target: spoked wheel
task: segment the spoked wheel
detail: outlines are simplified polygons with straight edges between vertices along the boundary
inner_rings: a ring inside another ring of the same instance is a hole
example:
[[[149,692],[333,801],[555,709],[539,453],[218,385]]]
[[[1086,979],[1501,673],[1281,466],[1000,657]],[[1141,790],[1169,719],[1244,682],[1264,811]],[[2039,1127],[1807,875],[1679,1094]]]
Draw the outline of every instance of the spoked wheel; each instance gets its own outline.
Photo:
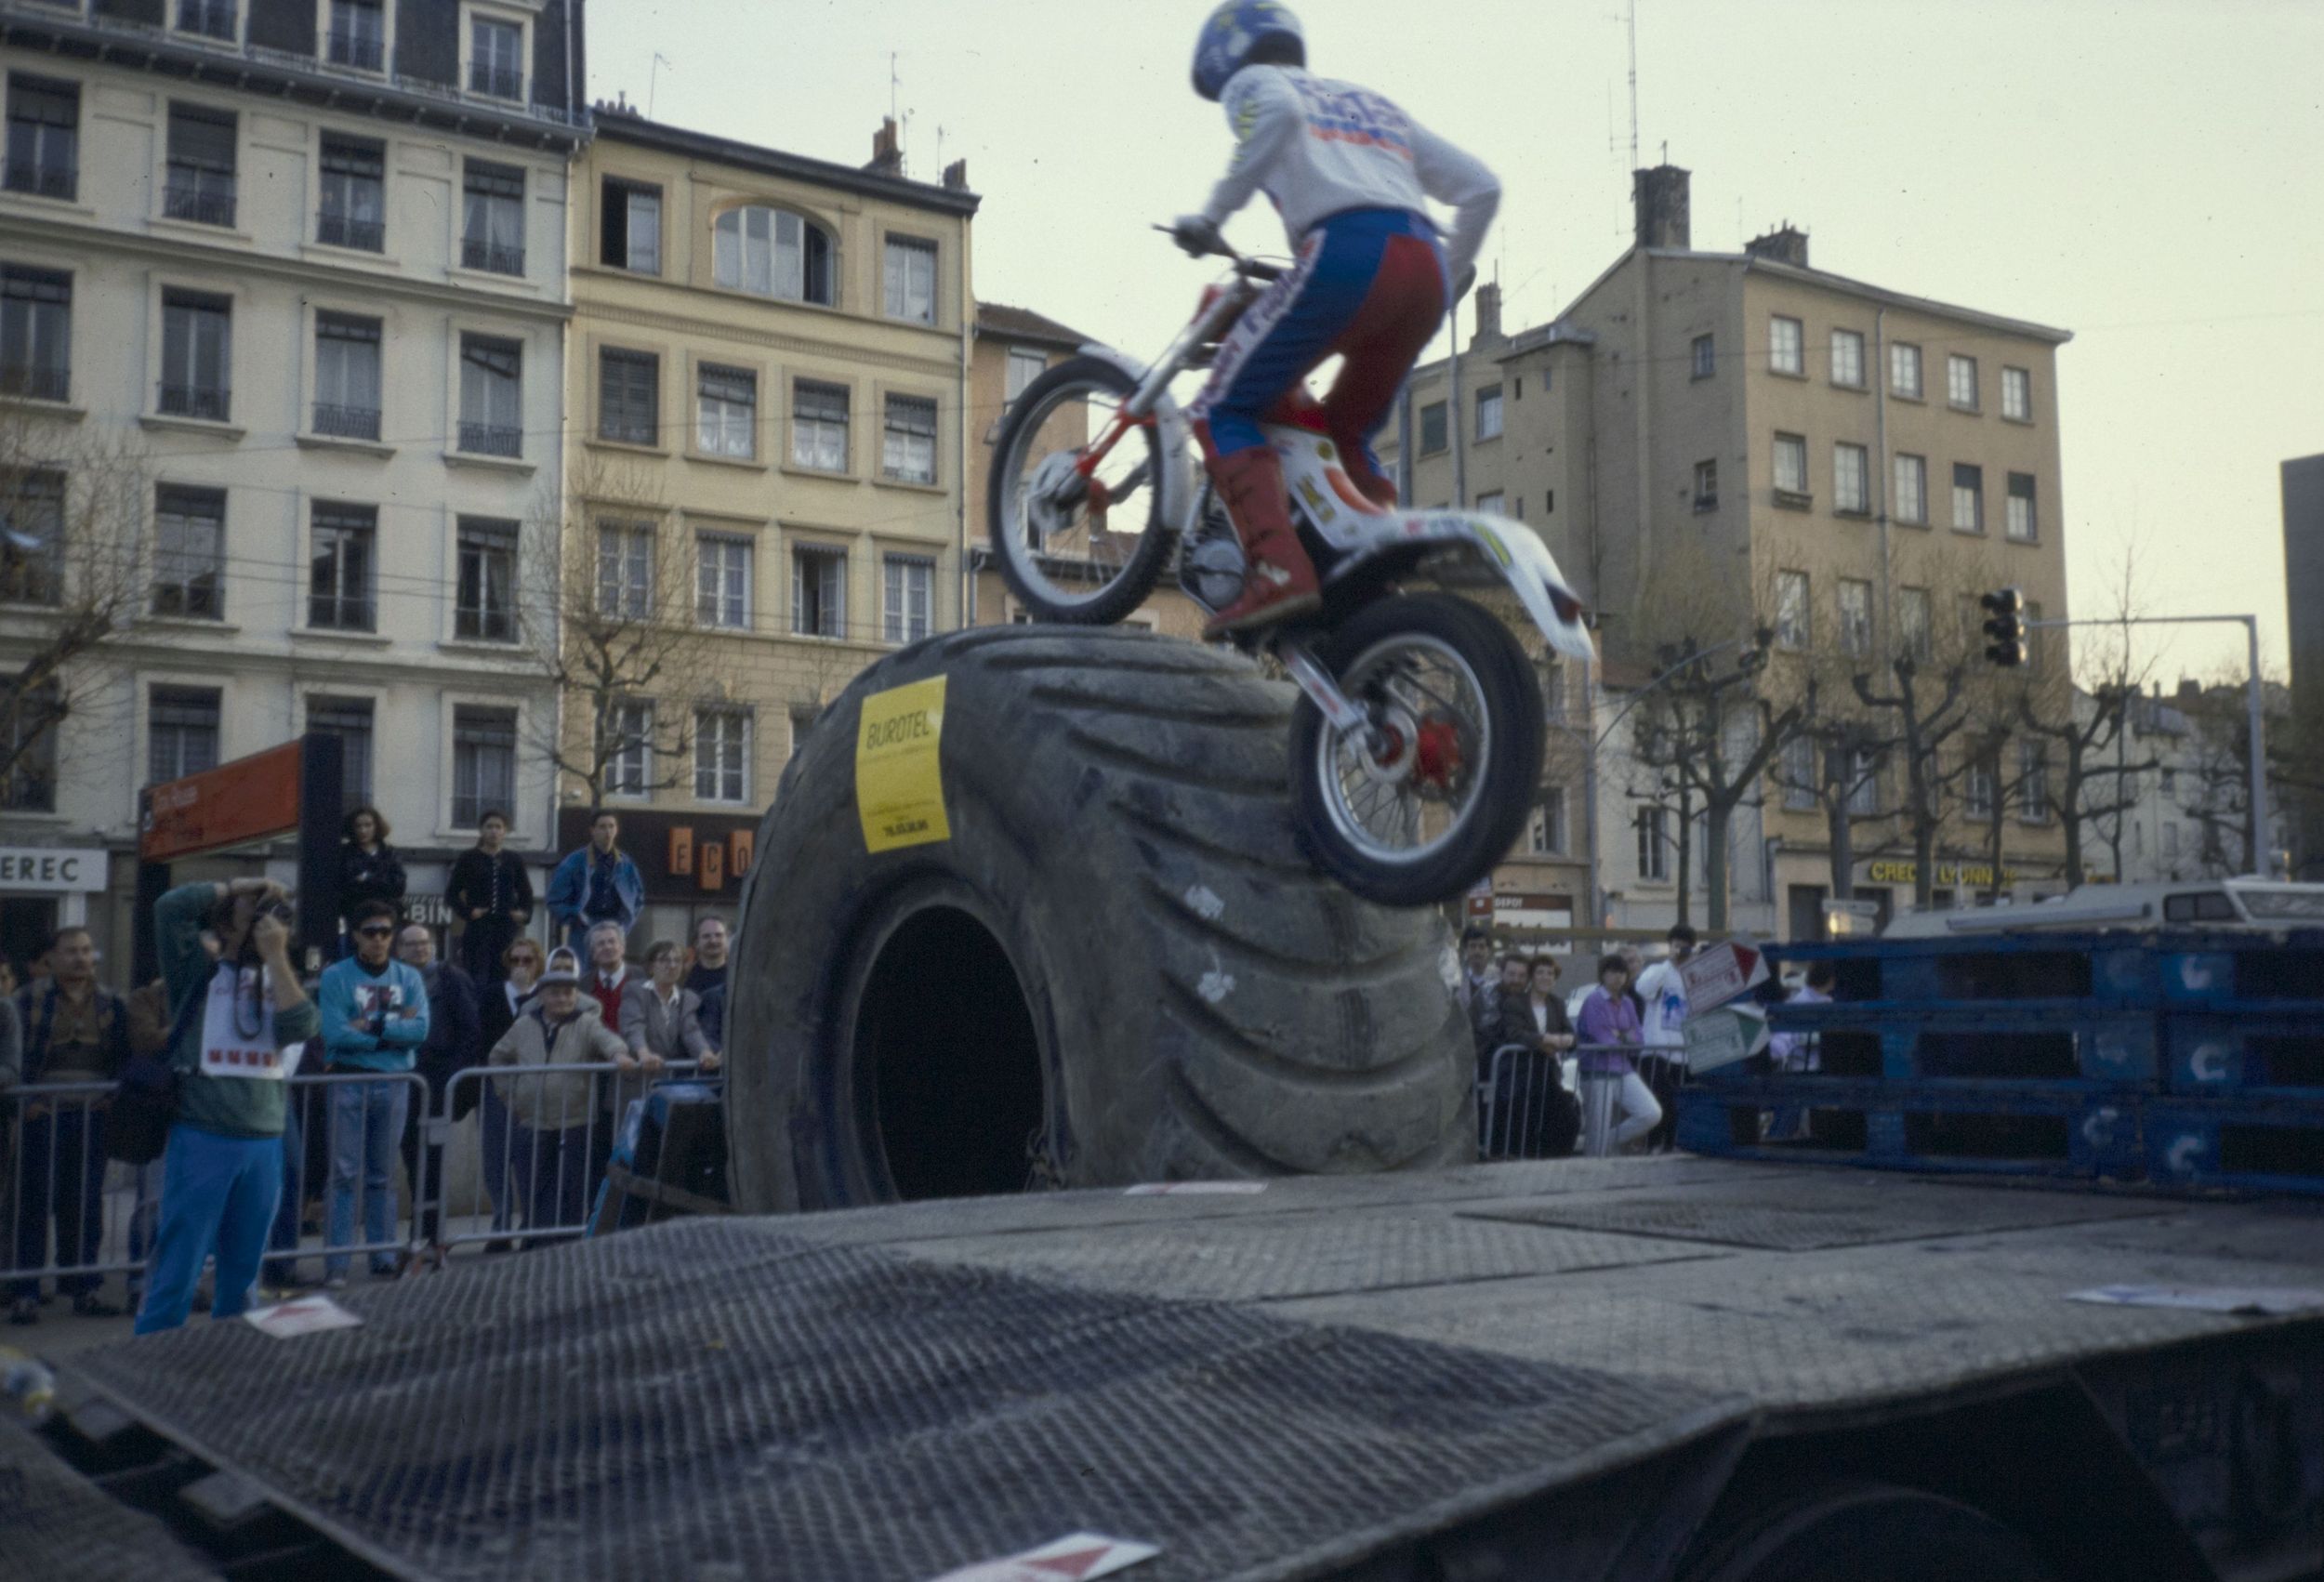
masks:
[[[1336,635],[1322,657],[1345,693],[1369,716],[1366,728],[1339,731],[1305,698],[1294,718],[1294,798],[1301,829],[1314,857],[1354,893],[1384,904],[1416,906],[1449,899],[1484,878],[1514,843],[1537,794],[1544,745],[1543,709],[1531,667],[1512,635],[1486,611],[1455,597],[1433,594],[1386,598],[1359,612]]]
[[[1116,421],[1136,384],[1122,369],[1100,358],[1079,355],[1051,369],[1029,385],[1011,407],[996,442],[987,504],[995,556],[1009,587],[1040,620],[1082,625],[1109,625],[1136,609],[1158,579],[1170,547],[1166,496],[1176,458],[1166,455],[1151,422],[1116,433]],[[1103,450],[1093,464],[1085,460],[1096,446]]]

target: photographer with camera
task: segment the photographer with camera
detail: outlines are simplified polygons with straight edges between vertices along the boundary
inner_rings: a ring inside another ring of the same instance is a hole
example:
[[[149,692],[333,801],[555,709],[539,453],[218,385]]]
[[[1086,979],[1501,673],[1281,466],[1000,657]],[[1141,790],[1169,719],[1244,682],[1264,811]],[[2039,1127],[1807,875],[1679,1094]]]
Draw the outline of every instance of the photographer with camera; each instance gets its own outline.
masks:
[[[297,1059],[283,1052],[313,1035],[320,1022],[289,957],[291,916],[282,885],[256,877],[177,887],[162,897],[155,909],[156,940],[173,1021],[165,1057],[177,1080],[177,1111],[166,1142],[156,1246],[135,1332],[145,1335],[183,1325],[204,1262],[216,1254],[214,1319],[236,1316],[247,1308],[282,1187],[285,1087]],[[220,946],[215,960],[202,941],[205,925],[215,929]]]

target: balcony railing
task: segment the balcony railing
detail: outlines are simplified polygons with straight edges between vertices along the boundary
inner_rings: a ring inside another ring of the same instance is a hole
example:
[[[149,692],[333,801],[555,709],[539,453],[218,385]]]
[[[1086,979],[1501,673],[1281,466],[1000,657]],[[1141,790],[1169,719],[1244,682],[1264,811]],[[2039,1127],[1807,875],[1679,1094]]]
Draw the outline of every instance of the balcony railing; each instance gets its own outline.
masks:
[[[19,159],[7,161],[4,184],[7,190],[67,201],[73,201],[77,194],[77,173],[72,165]]]
[[[462,261],[464,266],[470,269],[518,276],[524,274],[525,252],[523,247],[496,244],[476,238],[466,238],[462,245]]]
[[[231,405],[231,390],[225,388],[163,383],[159,388],[157,405],[162,415],[221,422],[228,421]]]
[[[463,606],[456,611],[456,636],[464,640],[507,642],[515,640],[513,612],[504,608],[477,608]]]
[[[470,63],[469,85],[471,91],[502,99],[521,100],[523,96],[523,77],[521,69],[494,66],[478,60]]]
[[[232,0],[177,0],[177,26],[179,31],[230,42],[238,38],[237,8]]]
[[[317,241],[323,244],[376,252],[384,251],[384,222],[358,219],[337,214],[324,213],[319,218]]]
[[[61,402],[69,399],[70,369],[60,366],[0,363],[0,395]]]
[[[335,29],[327,35],[326,59],[329,63],[371,72],[382,71],[384,63],[384,44],[380,38]]]
[[[315,435],[376,442],[379,438],[381,413],[376,408],[317,402],[313,409],[312,431]]]
[[[325,594],[310,597],[308,626],[313,629],[369,632],[376,630],[375,608],[369,597],[363,594],[334,595]]]
[[[514,426],[484,424],[462,420],[458,429],[459,450],[477,455],[514,457],[522,455],[522,429]]]
[[[165,218],[202,224],[231,228],[235,218],[235,196],[231,187],[223,191],[188,181],[173,178],[165,186]]]

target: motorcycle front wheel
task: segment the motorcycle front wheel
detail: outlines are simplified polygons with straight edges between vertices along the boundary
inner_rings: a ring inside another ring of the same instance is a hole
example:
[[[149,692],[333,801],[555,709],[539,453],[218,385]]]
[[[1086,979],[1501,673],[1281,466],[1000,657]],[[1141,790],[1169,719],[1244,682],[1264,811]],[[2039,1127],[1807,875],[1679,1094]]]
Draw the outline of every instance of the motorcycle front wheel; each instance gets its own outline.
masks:
[[[1086,472],[1081,465],[1088,449],[1102,441],[1136,386],[1129,375],[1105,360],[1087,355],[1071,358],[1032,381],[1010,405],[995,442],[988,493],[988,521],[994,558],[1010,590],[1037,620],[1076,625],[1109,625],[1132,613],[1154,588],[1171,548],[1163,499],[1169,458],[1151,422],[1129,430]]]
[[[1294,810],[1308,853],[1346,888],[1367,900],[1398,907],[1426,905],[1457,897],[1486,877],[1514,844],[1538,797],[1544,748],[1544,711],[1532,666],[1511,631],[1484,609],[1450,595],[1422,594],[1384,598],[1355,613],[1318,653],[1343,691],[1367,716],[1367,725],[1343,732],[1303,697],[1294,717],[1291,759]]]

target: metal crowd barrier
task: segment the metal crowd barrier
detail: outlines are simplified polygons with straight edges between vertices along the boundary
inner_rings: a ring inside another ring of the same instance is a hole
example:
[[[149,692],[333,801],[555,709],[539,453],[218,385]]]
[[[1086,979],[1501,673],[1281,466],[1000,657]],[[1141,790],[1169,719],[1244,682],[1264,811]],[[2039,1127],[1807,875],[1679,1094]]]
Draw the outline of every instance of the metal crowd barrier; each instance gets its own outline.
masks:
[[[1487,1161],[1566,1156],[1604,1157],[1612,1151],[1612,1137],[1618,1127],[1624,1073],[1580,1069],[1581,1056],[1610,1053],[1626,1056],[1632,1063],[1647,1049],[1636,1045],[1576,1046],[1557,1056],[1513,1043],[1493,1049],[1478,1085],[1480,1157]]]
[[[621,1074],[617,1064],[478,1067],[455,1074],[437,1105],[419,1073],[302,1073],[287,1080],[283,1190],[261,1277],[262,1286],[288,1285],[337,1260],[403,1259],[417,1248],[518,1239],[529,1246],[583,1233],[622,1116],[606,1109],[602,1084]],[[104,1155],[103,1119],[114,1088],[111,1082],[21,1085],[0,1090],[0,1304],[53,1281],[63,1298],[99,1289],[108,1275],[125,1275],[135,1304],[158,1217],[164,1162],[130,1167]],[[405,1122],[384,1138],[384,1159],[356,1144],[356,1104],[339,1092],[375,1083],[403,1089]],[[442,1158],[464,1095],[480,1113],[480,1167],[462,1204],[448,1203]],[[622,1108],[657,1083],[692,1075],[694,1062],[668,1062],[652,1075],[633,1072],[623,1085]],[[332,1241],[333,1193],[342,1186],[347,1198],[340,1241]],[[388,1195],[387,1233],[373,1233],[372,1211],[380,1192]]]
[[[586,1233],[617,1133],[630,1103],[659,1083],[693,1074],[695,1061],[666,1061],[655,1074],[628,1073],[609,1109],[603,1085],[624,1074],[615,1063],[477,1066],[456,1073],[446,1084],[444,1104],[429,1124],[448,1131],[466,1087],[478,1090],[470,1104],[479,1115],[479,1167],[465,1204],[436,1203],[442,1222],[435,1241],[445,1247],[481,1241],[531,1246]]]

